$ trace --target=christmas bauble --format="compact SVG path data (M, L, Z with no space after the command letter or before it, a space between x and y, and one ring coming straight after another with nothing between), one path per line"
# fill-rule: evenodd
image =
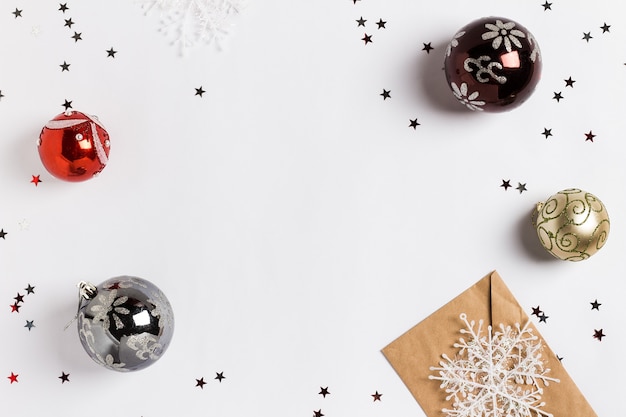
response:
M455 97L469 109L478 111L499 112L509 110L521 104L530 96L539 80L541 72L541 59L540 50L536 40L528 30L517 22L501 17L487 17L472 22L459 30L453 37L446 50L445 65L445 75Z
M69 110L52 118L43 128L37 141L40 158L45 168L54 176L63 180L76 182L88 180L102 171L107 164L110 146L109 135L96 116L90 116L80 112Z
M562 260L577 261L585 260L602 248L607 240L610 228L609 216L605 207L599 199L590 193L577 189L567 189L558 192L544 202L538 203L533 214L533 223L535 227L540 241L544 248L554 256Z
M159 359L169 346L174 330L174 318L172 308L168 300L161 290L147 280L129 276L120 276L106 281L97 286L81 282L81 300L77 317L79 338L88 355L95 361L106 368L118 371L132 371L145 368Z

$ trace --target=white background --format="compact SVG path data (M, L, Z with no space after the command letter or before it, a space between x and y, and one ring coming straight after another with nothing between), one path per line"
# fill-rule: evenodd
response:
M0 204L0 227L9 234L0 243L0 395L3 415L139 416L207 415L216 416L270 415L307 416L320 409L325 416L423 416L422 411L379 350L493 269L497 269L527 312L539 305L549 319L536 325L600 416L614 415L621 407L624 335L624 252L626 248L623 95L626 90L623 9L619 2L557 0L545 12L540 1L467 1L352 0L250 0L219 49L212 46L191 47L183 56L158 29L159 12L147 15L131 0L68 1L65 15L54 1L3 0L0 10ZM119 374L100 367L83 352L74 327L62 330L75 313L78 280L98 283L116 275L138 275L158 285L170 299L177 317L172 347L156 365L134 374ZM544 72L534 95L521 107L502 115L466 112L447 89L441 68L446 44L455 32L470 21L490 14L515 19L532 31L542 47ZM534 204L567 187L579 187L600 197L611 215L612 232L604 249L587 261L573 264L552 259L539 245L529 220ZM99 178L78 184L56 180L42 167L34 144L44 123L62 111L66 98L79 111L98 115L111 136L110 162ZM36 287L17 314L9 312L13 297L29 283ZM527 192L500 188L502 180L526 184ZM593 338L595 328L607 334L601 342ZM70 383L60 384L60 372L70 373ZM209 383L202 390L194 385L201 376ZM19 374L19 383L9 384L10 372ZM42 175L38 187L29 182L32 175ZM559 104L551 97L560 90L565 98ZM428 54L421 47L430 41L435 49ZM570 75L576 82L573 89L563 83ZM382 89L391 90L391 99L382 100ZM599 311L590 309L595 298L602 304ZM596 136L593 143L584 139L591 129ZM82 32L82 41L72 40L73 31ZM372 44L363 44L364 33L372 35ZM200 85L207 92L201 97L193 94ZM220 383L213 379L218 371L227 378ZM76 24L70 29L63 24L70 16ZM385 29L376 29L380 18L388 22ZM25 320L33 320L36 327L28 332ZM608 34L599 29L605 22L612 26ZM110 47L118 51L114 59L106 56ZM71 64L69 73L58 66L65 61ZM356 26L360 16L367 20L365 28ZM375 390L383 394L380 402L372 400ZM20 19L11 14L16 7L23 10ZM582 40L584 31L594 36L588 43ZM544 128L552 129L553 137L542 136ZM317 394L326 385L331 396ZM420 127L407 127L417 117Z

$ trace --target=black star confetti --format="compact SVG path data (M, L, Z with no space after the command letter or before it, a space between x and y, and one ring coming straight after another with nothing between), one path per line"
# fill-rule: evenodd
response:
M428 43L423 43L424 46L423 46L422 50L429 54L431 50L435 49L431 46L431 42Z
M27 291L27 295L30 294L34 294L34 291L35 287L29 284L28 284L26 288L25 287L25 291Z
M387 22L382 20L383 19L378 19L380 20L376 23L378 27L378 29L385 29L386 27Z
M69 73L69 68L71 64L69 64L65 61L64 60L63 64L58 65L61 67L61 72L68 71Z
M323 417L324 415L321 410L322 409L315 411L314 412L313 417Z
M111 47L110 49L106 51L107 53L107 57L110 57L115 58L115 54L118 52L112 48L114 47Z
M61 105L67 110L71 108L72 108L72 101L67 101L69 100L65 99L63 104Z
M65 13L65 11L69 10L69 7L67 7L67 3L62 3L64 4L59 4L59 6L60 6L58 10L64 13Z
M206 92L201 85L199 88L195 88L196 92L195 91L195 95L202 97L205 92Z
M3 238L1 239L6 240L6 237L5 237L8 233L3 230L5 229L0 229L0 238Z
M410 119L410 122L409 127L413 128L414 130L418 127L416 126L420 126L420 123L418 123L417 119Z
M383 92L379 95L383 97L383 100L386 100L387 98L391 98L390 94L390 90L387 90L383 89Z
M18 293L17 294L15 298L14 296L14 300L18 303L22 303L24 300L24 296Z
M573 88L576 81L572 79L571 75L569 78L564 80L566 84L566 87L571 87Z
M523 184L518 182L518 186L516 188L519 192L521 194L525 191L527 191L526 184L526 183Z
M547 319L550 317L546 315L542 312L538 317L539 318L539 322L543 323L547 323Z
M26 325L24 327L31 331L32 328L37 327L34 324L34 320L26 320Z
M69 382L69 373L66 373L62 371L62 372L61 376L58 377L61 381L62 384L66 382Z
M554 92L554 94L553 99L557 101L558 102L560 102L561 99L563 99L563 97L561 92Z
M75 43L82 39L82 31L81 33L77 32L74 32L74 34L71 38L75 40Z
M603 329L595 330L594 328L594 333L593 337L599 341L602 341L602 338L606 336L603 332Z
M373 401L381 401L382 394L377 391L375 391L375 393L370 395L373 397Z
M596 136L591 130L587 133L585 133L586 138L585 141L589 141L593 142Z
M359 26L365 27L365 23L368 21L365 19L363 19L362 15L360 18L356 20L357 24L357 27L361 27Z
M363 38L360 40L363 40L365 44L366 45L373 42L372 39L372 35L367 35L369 34L365 33Z
M200 387L202 390L206 383L203 377L199 378L201 379L196 379L196 387Z
M504 180L503 178L501 186L500 184L500 187L504 188L505 192L509 188L511 187L510 180Z
M600 28L602 29L602 33L606 33L611 31L609 30L611 26L612 25L609 25L605 22Z
M22 11L24 10L20 10L16 8L12 13L15 17L17 19L18 17L22 17Z
M1 89L0 91L0 100L5 96L3 95Z
M542 309L541 311L540 306L535 307L537 308L533 307L532 308L532 313L530 314L534 315L538 317L543 314Z
M64 26L68 26L66 27L71 28L74 23L72 20L72 18L68 18L70 19L65 19L65 23Z
M330 392L328 391L328 387L320 387L320 390L319 395L322 395L325 399L326 395L330 395Z
M561 363L564 358L558 355L556 355L557 359L558 361L559 359L559 363L560 361Z
M39 186L37 185L43 181L40 179L40 175L32 175L32 178L30 182L34 184L35 186Z
M548 10L552 10L551 8L552 4L547 1L541 5L544 7L544 11Z
M594 38L592 37L590 32L587 32L583 34L583 36L582 40L584 40L588 43L590 39Z
M551 136L552 136L552 129L550 129L544 128L544 130L542 134L543 135L544 135L546 139Z
M597 299L590 303L592 307L590 308L593 310L599 310L599 308L602 304L597 301Z
M224 378L225 380L225 375L224 377L223 372L216 372L216 377L214 379L218 380L221 383Z
M354 5L355 4L356 4L357 1L362 1L360 0L352 0Z

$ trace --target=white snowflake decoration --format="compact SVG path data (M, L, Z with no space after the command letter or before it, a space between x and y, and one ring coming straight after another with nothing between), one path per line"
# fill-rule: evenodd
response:
M214 43L219 46L221 41L228 32L231 17L241 11L245 0L135 0L144 7L146 14L154 10L160 11L160 30L171 39L173 44L178 45L183 53L187 48L202 44L209 44Z
M500 324L499 330L493 331L490 325L482 335L483 321L479 321L477 327L475 321L468 322L466 314L461 314L460 317L467 327L460 330L461 334L468 335L469 341L462 337L453 346L460 350L453 360L444 353L438 367L430 367L431 371L438 371L438 376L430 375L429 379L441 381L440 387L447 393L446 401L452 401L452 408L441 410L449 417L553 417L541 408L546 404L540 400L545 386L560 380L546 376L550 370L545 368L541 358L542 344L527 323L522 329L518 323L513 327Z

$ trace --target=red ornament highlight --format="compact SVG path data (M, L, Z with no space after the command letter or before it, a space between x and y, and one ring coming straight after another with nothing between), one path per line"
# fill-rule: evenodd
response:
M500 17L486 17L472 22L459 30L453 37L446 50L445 65L445 73L448 85L456 98L470 110L492 112L508 111L522 104L533 92L540 78L542 65L540 49L534 37L525 27L514 21Z
M45 125L40 134L37 144L39 155L44 166L50 174L62 180L73 182L85 181L94 177L104 169L108 161L110 145L109 135L96 116L91 116L77 111L69 110L56 116Z

